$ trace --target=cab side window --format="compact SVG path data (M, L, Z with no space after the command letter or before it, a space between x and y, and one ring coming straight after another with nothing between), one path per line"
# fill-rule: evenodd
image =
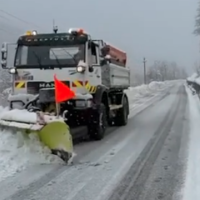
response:
M97 54L98 56L96 49L96 45L95 44L91 42L89 45L88 50L88 63L89 65L96 64L97 64Z

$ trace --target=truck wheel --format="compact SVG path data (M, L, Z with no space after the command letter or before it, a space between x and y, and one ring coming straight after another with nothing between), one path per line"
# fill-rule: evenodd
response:
M123 100L123 107L118 110L117 113L115 120L115 125L118 126L125 126L128 122L128 103L126 95Z
M89 119L93 121L91 121L88 126L88 133L91 139L96 140L100 140L104 138L105 130L106 132L107 122L106 109L105 105L101 103L98 109L93 111L92 112L93 118Z

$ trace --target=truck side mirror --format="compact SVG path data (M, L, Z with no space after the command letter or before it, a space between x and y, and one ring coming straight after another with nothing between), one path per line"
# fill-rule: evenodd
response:
M6 42L5 41L2 45L1 52L1 64L2 68L6 68L7 64L7 58L8 46Z

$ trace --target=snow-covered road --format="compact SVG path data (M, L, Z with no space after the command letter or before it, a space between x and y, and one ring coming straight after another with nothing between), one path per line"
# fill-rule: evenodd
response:
M16 172L20 171L31 165L40 163L44 164L53 163L64 163L56 156L50 154L50 150L42 145L39 141L36 135L32 135L28 138L24 138L19 132L16 136L12 131L4 130L0 132L0 180L2 180L8 176L12 176ZM160 94L164 90L168 88L172 83L170 82L162 83L164 82L153 82L148 85L144 85L132 88L126 91L129 97L130 101L130 109L133 110L139 111L143 109L144 105L152 103L158 95L158 99ZM7 109L0 106L0 115ZM9 92L9 89L6 89L3 93L5 94ZM113 129L110 129L109 132L113 131Z
M95 200L108 199L118 184L126 175L132 165L137 161L144 149L149 145L149 141L157 135L159 140L156 144L152 143L151 146L158 146L160 139L163 144L166 138L161 140L162 136L169 128L173 124L173 120L179 121L184 112L181 110L184 105L184 100L179 100L186 98L180 83L174 82L168 83L152 83L147 86L140 86L136 88L132 88L126 93L129 95L131 112L129 123L126 127L120 128L110 128L107 135L104 140L96 142L85 142L76 146L75 150L78 155L76 158L74 166L66 166L62 164L62 161L51 155L49 151L41 145L37 139L33 137L26 140L25 144L18 144L23 141L17 138L11 133L0 132L0 137L3 138L0 142L0 177L3 181L0 181L0 200L11 199L19 200L40 199L63 199L76 200L80 199ZM181 114L179 118L174 117L177 113ZM136 168L140 169L143 164L139 164ZM134 172L131 176L137 178ZM173 117L170 121L168 116ZM149 146L147 150L152 150ZM120 199L116 197L110 199ZM160 127L163 123L164 128ZM156 147L162 149L161 147Z

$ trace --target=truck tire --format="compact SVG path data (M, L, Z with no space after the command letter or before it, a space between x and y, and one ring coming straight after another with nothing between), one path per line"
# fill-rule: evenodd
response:
M107 125L107 120L106 109L105 105L101 103L98 109L93 111L92 114L94 118L89 119L92 120L88 125L88 133L90 137L90 139L95 140L100 140L104 138L105 133Z
M123 99L123 107L118 110L117 113L116 117L115 118L114 122L116 126L125 126L128 122L128 101L126 96L124 96Z

